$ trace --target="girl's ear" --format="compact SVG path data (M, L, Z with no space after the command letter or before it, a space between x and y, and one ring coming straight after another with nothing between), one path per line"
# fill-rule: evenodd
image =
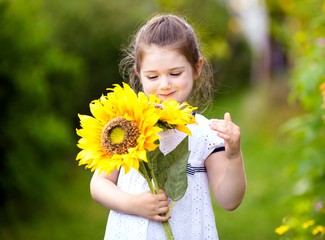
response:
M137 69L136 65L135 64L133 68L136 75L137 75L140 80L140 82L142 82L141 79L140 75Z
M195 66L196 70L193 75L194 79L198 79L201 73L204 61L202 57L201 56Z

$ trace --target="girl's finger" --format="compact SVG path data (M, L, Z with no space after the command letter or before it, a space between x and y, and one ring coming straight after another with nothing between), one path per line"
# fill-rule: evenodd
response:
M158 200L163 201L165 200L166 202L168 199L168 198L165 192L161 189L160 188L159 192L158 196L157 194Z
M158 213L159 214L166 214L167 213L169 209L168 206L167 207L163 207L159 208Z
M224 120L211 120L209 123L209 125L212 130L216 130L218 131L222 128L223 130L226 126L226 124Z
M231 122L232 121L231 116L229 112L226 112L224 115L224 120L228 122Z
M219 121L215 121L209 124L210 128L215 131L226 134L230 135L232 131L231 127L233 127L225 121L223 120L217 120Z
M225 140L225 141L229 141L230 140L230 136L226 134L219 132L218 131L217 136L218 136Z
M170 215L165 216L157 215L153 217L153 220L160 222L164 222L169 220L171 217Z

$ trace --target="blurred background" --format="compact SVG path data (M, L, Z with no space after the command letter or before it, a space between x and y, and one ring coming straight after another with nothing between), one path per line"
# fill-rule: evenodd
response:
M204 114L210 118L222 118L226 111L230 112L234 121L242 128L242 149L245 161L248 184L246 196L241 206L233 212L225 211L214 202L214 208L219 235L221 240L294 239L323 239L325 222L325 131L324 122L325 74L325 2L321 0L172 0L121 0L117 1L97 0L0 0L0 102L0 239L49 239L103 239L108 211L90 199L89 184L92 173L79 166L74 157L78 152L75 128L79 128L78 113L89 114L89 104L91 100L99 98L111 85L122 81L118 69L118 64L123 46L127 45L130 37L149 17L161 12L170 12L182 15L192 24L201 40L204 52L214 67L217 92L213 103Z

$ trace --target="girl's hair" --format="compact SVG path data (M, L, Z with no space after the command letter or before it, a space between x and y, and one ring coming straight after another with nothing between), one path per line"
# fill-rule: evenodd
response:
M140 72L145 47L153 45L160 47L167 47L177 50L184 55L192 67L194 72L196 72L196 65L201 57L203 58L204 62L200 77L194 81L193 88L188 100L190 104L197 106L200 104L206 105L211 101L213 94L213 74L211 66L201 54L198 41L192 27L182 18L175 15L168 14L164 15L158 15L149 20L145 25L140 28L138 32L134 35L131 43L128 48L124 50L124 55L119 65L121 74L124 79L129 81L131 87L136 91L142 91L142 87L139 79L134 70L134 66Z

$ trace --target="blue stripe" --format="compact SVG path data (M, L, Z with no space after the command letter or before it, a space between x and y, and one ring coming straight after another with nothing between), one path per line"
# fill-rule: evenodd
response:
M192 164L188 164L187 167L186 173L190 175L194 175L195 173L202 172L207 172L206 168L204 167L194 167L190 165Z
M222 151L225 151L225 147L218 147L220 148L215 148L212 152L211 154Z

